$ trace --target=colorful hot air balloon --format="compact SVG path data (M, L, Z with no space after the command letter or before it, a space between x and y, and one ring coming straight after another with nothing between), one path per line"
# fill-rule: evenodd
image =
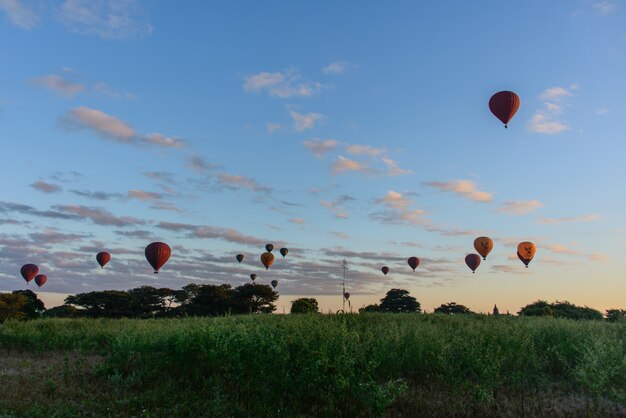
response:
M520 99L514 92L508 91L500 91L492 96L489 101L489 107L491 111L505 126L506 129L510 121L517 111L520 105Z
M154 269L154 274L158 274L159 269L167 262L170 257L171 253L171 249L166 243L160 242L154 242L145 247L145 256L147 260Z
M47 276L43 274L39 274L34 278L35 282L39 288L40 287L43 286L47 281Z
M408 259L408 263L410 267L411 267L414 272L419 265L420 261L418 257L411 257Z
M266 247L266 251L271 253L274 247L273 244L266 244L265 249Z
M347 301L350 297L350 293L349 292L345 292L344 295L344 297Z
M263 265L264 265L266 269L267 271L272 264L273 264L274 260L274 256L271 252L266 252L262 254L260 258Z
M258 275L253 273L249 275L251 276L250 277L253 282L256 280L257 276Z
M277 280L273 280L270 282L273 288L275 289L278 285L278 281Z
M26 264L21 267L20 272L25 281L28 283L34 279L37 274L38 274L39 270L38 266L34 264Z
M244 258L244 255L242 254L237 254L236 257L236 259L240 264Z
M279 250L281 254L283 257L284 258L288 253L288 249L286 248L282 248Z
M477 254L468 254L465 258L465 262L466 264L472 271L474 273L476 269L477 269L481 262L481 257Z
M525 264L526 268L528 268L528 265L534 256L536 251L536 247L534 243L530 242L523 242L518 245L517 250L517 254L521 261Z
M479 237L474 240L474 247L479 254L483 257L483 260L486 260L487 255L490 253L494 245L492 239L485 237Z
M100 252L96 255L96 259L98 263L101 267L102 268L110 261L111 257L111 255L107 252Z
M390 270L389 267L385 266L384 265L381 269L381 270L385 276L386 275L387 275Z

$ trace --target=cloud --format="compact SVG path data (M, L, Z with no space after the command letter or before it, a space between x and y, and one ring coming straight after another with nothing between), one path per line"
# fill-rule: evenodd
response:
M539 95L539 99L543 102L545 108L536 110L526 128L532 132L547 134L556 134L570 129L569 125L557 117L562 114L569 98L573 96L573 91L579 89L578 85L574 84L567 88L557 86L547 89Z
M105 39L126 39L141 38L151 34L153 29L144 14L139 1L135 0L65 0L57 11L58 17L68 30L78 33L99 36Z
M185 143L182 139L169 137L163 135L159 133L152 133L147 135L142 138L143 141L149 144L155 145L167 148L174 148L178 149L183 148L187 145Z
M536 200L532 200L528 201L509 201L505 202L498 210L498 212L510 214L515 215L524 215L529 213L543 206L543 204Z
M608 113L611 111L608 108L604 107L599 109L598 109L596 113L599 115L603 115Z
M333 62L322 68L322 72L325 74L341 74L345 72L346 68L346 67L345 63L341 62Z
M405 223L413 225L425 225L429 223L424 217L425 211L418 209L413 209L410 207L414 204L413 200L409 199L406 195L395 191L391 190L382 198L376 199L375 203L385 206L390 209L370 214L370 219L386 224L401 224Z
M268 192L272 191L272 187L263 186L259 185L255 180L245 176L237 175L233 175L225 173L217 173L218 182L222 185L232 190L241 189L245 189L256 192Z
M477 202L490 202L492 199L492 193L477 190L475 183L469 180L454 180L447 182L426 182L425 185L438 189L445 192L450 192Z
M588 257L589 260L592 261L603 262L608 261L609 257L607 255L599 253L591 253Z
M396 161L385 157L381 158L386 167L386 174L393 177L398 176L405 175L414 173L410 170L401 169Z
M123 194L115 193L109 193L101 191L77 190L70 190L70 192L76 195L95 200L99 200L103 201L108 200L115 198L121 198Z
M598 13L603 14L609 14L616 10L617 8L617 3L606 1L600 1L602 2L597 2L592 5L595 11L596 10Z
M554 88L549 88L542 93L539 98L544 101L548 101L562 98L572 96L572 93L566 89L562 87L552 87Z
M556 224L560 223L581 222L591 222L600 219L599 215L595 214L587 214L585 215L576 216L572 217L552 218L542 217L538 219L538 223L543 224Z
M93 90L98 93L113 99L118 99L135 100L138 98L135 94L120 90L115 89L111 87L107 84L103 82L98 82L93 85Z
M575 250L572 249L560 244L547 244L543 246L548 250L554 253L570 255L579 255L580 253L579 251Z
M60 186L42 181L37 181L29 185L35 189L45 193L54 193L59 192L63 189Z
M318 113L313 113L301 114L294 111L290 111L290 115L294 123L294 130L297 132L301 132L308 129L313 129L316 123L324 119L324 116Z
M315 157L320 158L324 157L325 154L336 149L339 143L334 139L322 140L318 138L314 138L303 142L303 144L308 150L312 152Z
M27 205L3 201L0 201L0 213L14 213L14 212L26 215L33 216L57 219L62 219L71 220L80 219L80 217L76 215L65 213L60 212L55 210L39 210Z
M163 195L159 193L133 189L128 191L128 198L144 201L157 201L162 199Z
M390 208L397 209L405 209L413 203L413 201L409 199L401 193L391 190L382 198L376 199L375 202L379 204L382 204Z
M539 112L533 115L527 127L532 132L547 134L556 134L570 129L570 127L564 122L552 119L549 114Z
M57 75L49 75L41 77L30 80L33 85L42 87L60 94L67 97L71 97L85 90L85 85L70 82L61 77Z
M24 4L24 2L20 0L0 0L0 10L4 11L8 16L10 21L15 25L23 29L27 29L28 30L33 28L38 24L39 16L34 11Z
M81 129L87 129L117 142L130 144L136 139L136 133L129 125L122 121L99 110L87 108L82 106L73 109L68 112L62 120L65 126Z
M188 157L186 162L186 166L191 169L198 172L203 172L212 170L220 167L220 166L209 162L203 157L199 155L195 154Z
M33 241L41 245L44 245L54 243L67 243L76 241L80 241L84 239L89 237L89 235L66 233L60 232L59 230L51 228L46 228L41 232L30 233L29 236Z
M304 224L305 222L306 221L302 218L291 218L293 219L289 219L289 222L296 224Z
M266 123L266 129L267 133L272 134L277 131L281 130L284 128L282 124L278 123Z
M192 236L199 238L208 238L221 239L230 242L255 246L265 245L266 240L261 240L257 238L243 234L235 229L207 226L200 226L192 232Z
M308 97L317 94L324 86L318 82L304 80L302 76L292 69L281 72L263 72L245 77L243 87L244 91L256 93L267 92L270 96L280 98L303 97Z
M126 216L119 217L115 216L103 208L82 206L80 205L57 205L52 208L62 213L66 213L75 217L81 218L89 220L95 224L109 226L125 227L145 224L146 222L134 217Z
M328 231L328 233L340 239L347 240L351 238L346 234L340 231Z
M365 164L357 161L346 158L342 156L338 156L338 158L333 164L331 168L332 172L337 174L352 171L370 173L374 173L374 170Z
M365 155L369 156L373 158L383 155L385 152L385 150L381 148L376 148L369 145L362 145L355 144L346 146L346 150L349 154L358 155Z

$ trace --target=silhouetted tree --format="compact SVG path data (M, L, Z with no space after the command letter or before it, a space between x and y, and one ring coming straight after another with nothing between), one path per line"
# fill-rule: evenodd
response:
M254 285L254 284L247 283L234 289L234 292L232 296L232 313L238 314L249 313L272 313L277 307L272 303L277 300L279 295L269 285L259 284Z
M294 314L303 313L319 313L318 301L314 298L300 298L291 302L291 308L290 313Z
M0 323L9 320L18 320L27 319L27 306L29 302L28 298L23 294L7 293L0 293Z
M132 317L136 316L131 295L127 291L107 290L105 291L97 291L68 296L65 300L66 304L82 307L85 316L94 318L99 317L111 318Z
M626 310L618 309L610 309L606 311L606 317L607 321L612 322L621 322L626 321Z
M21 295L25 296L27 300L27 304L24 308L24 312L26 316L26 319L35 319L41 317L41 315L45 310L45 306L43 302L37 297L36 293L28 289L26 290L18 290L11 292L14 294Z
M380 306L377 304L372 304L368 305L359 309L359 313L371 313L380 312Z
M532 316L552 316L560 318L600 320L603 319L602 313L592 308L578 306L566 301L563 302L557 301L551 304L545 301L537 301L522 308L518 313L519 315Z
M147 318L156 316L165 312L166 306L163 289L159 289L149 286L140 286L142 287L132 289L127 292L131 300L132 317Z
M380 311L383 312L395 313L406 312L419 313L421 312L421 308L420 304L414 297L410 296L408 291L403 289L391 289L380 302Z
M53 318L74 318L81 317L83 313L83 309L78 309L74 306L70 305L61 305L59 306L53 307L46 310L43 315L44 317Z
M439 307L434 310L434 313L449 314L466 314L473 313L471 310L463 305L456 304L455 301L447 304L443 304Z
M537 300L539 301L526 305L518 312L518 315L527 316L553 316L553 311L551 305L546 301Z
M203 316L217 316L227 314L231 308L231 300L235 292L229 284L224 284L220 285L188 285L183 288L186 292L183 305L178 310L188 315Z

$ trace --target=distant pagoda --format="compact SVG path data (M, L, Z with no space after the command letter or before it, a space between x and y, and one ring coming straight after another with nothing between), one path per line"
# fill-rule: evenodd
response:
M499 315L499 311L497 307L498 306L494 304L494 306L492 314L495 315Z

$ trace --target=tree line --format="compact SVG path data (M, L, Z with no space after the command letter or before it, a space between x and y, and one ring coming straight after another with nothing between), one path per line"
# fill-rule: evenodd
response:
M97 318L164 318L194 316L219 316L233 314L249 314L272 313L277 309L275 304L279 295L269 285L257 284L245 284L234 288L230 285L189 284L177 290L144 286L124 291L114 290L94 291L67 296L63 305L48 309L32 290L21 290L0 294L0 323L10 319L20 320L44 317ZM608 309L605 315L592 308L578 306L566 301L550 303L540 300L523 307L517 314L521 316L543 316L561 318L593 320L622 321L626 320L626 310L618 309ZM359 313L379 312L384 313L422 313L421 304L405 289L390 289L378 304L372 304L359 309ZM291 314L306 313L319 313L319 307L316 298L300 298L291 302ZM443 304L434 310L434 314L476 314L464 305L451 302ZM498 307L494 306L492 315L499 315Z

